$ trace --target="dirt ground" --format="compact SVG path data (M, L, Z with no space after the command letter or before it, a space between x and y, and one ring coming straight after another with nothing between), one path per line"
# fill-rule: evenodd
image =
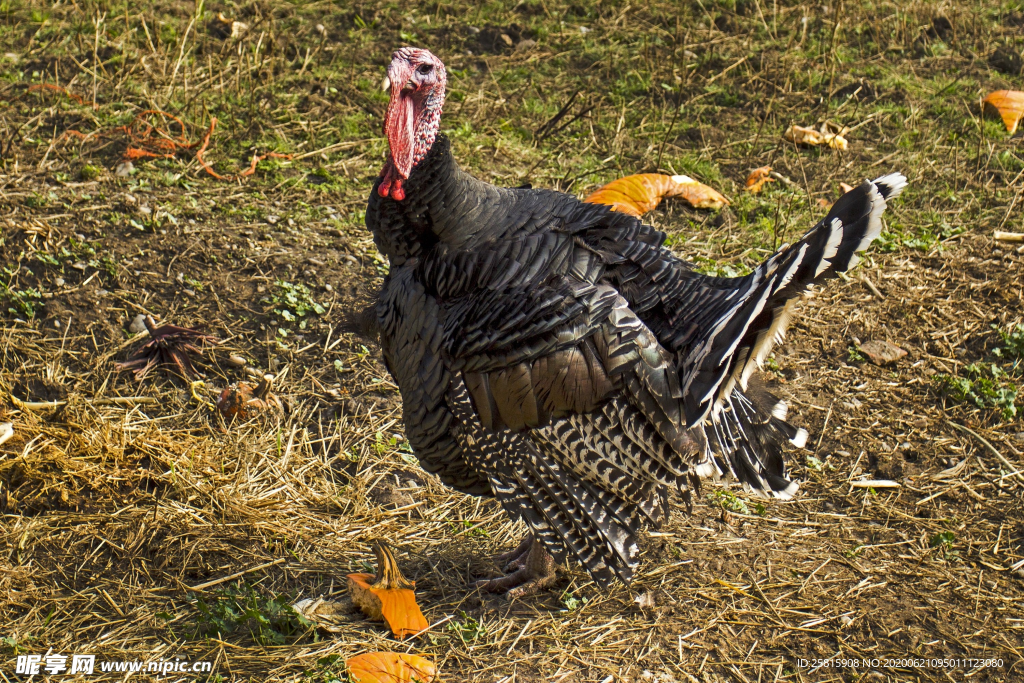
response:
M1024 422L999 407L966 404L942 392L942 377L969 378L982 367L997 387L1020 385L1019 365L992 354L1004 333L1023 321L1024 254L1018 244L993 241L993 230L1021 230L1018 142L978 113L976 94L1022 81L998 66L1021 20L1003 6L959 8L920 3L897 12L892 34L865 9L819 8L757 2L658 6L640 11L602 5L521 4L484 17L438 3L405 14L388 8L250 5L222 8L255 27L240 39L216 35L213 8L157 3L145 28L139 10L109 7L107 33L58 6L40 23L34 5L4 10L9 72L4 82L0 229L4 311L0 331L0 416L15 432L0 448L0 679L13 682L18 654L87 653L108 661L180 658L214 663L202 680L344 681L344 658L373 649L412 652L434 658L443 682L1024 681ZM465 167L496 183L558 187L581 195L622 172L688 172L730 195L734 205L715 215L669 202L649 216L681 254L722 275L742 271L822 216L844 182L901 169L912 183L887 214L887 233L862 267L808 296L763 376L812 437L790 460L802 490L793 502L762 501L725 482L707 481L694 510L647 534L636 582L602 591L576 566L565 567L552 590L512 603L467 589L467 581L498 572L491 559L523 534L492 501L456 495L419 468L402 436L400 400L373 341L358 334L358 315L388 268L361 224L366 195L383 157L376 86L389 52L414 30L456 73L445 120ZM369 570L375 540L391 543L432 628L421 638L397 641L347 603L346 573ZM246 168L253 152L278 149L292 157L262 160L250 178L220 180L203 171L194 146L124 166L133 140L123 128L142 108L167 109L186 120L185 140L199 141L208 127L203 98L223 109L211 146L221 176ZM119 367L147 337L128 330L140 315L201 330L220 340L192 356L201 375L193 382L158 367L141 380ZM284 409L229 423L213 408L223 388L269 374ZM854 125L849 154L794 148L780 134L802 116ZM620 40L647 84L636 102L586 92ZM335 632L298 622L285 606L318 596L343 603ZM243 55L265 25L272 51L263 63L202 74L208 55ZM741 192L746 170L768 163L787 178L756 198ZM890 341L908 353L890 365L875 365L858 348L870 341ZM662 61L685 51L700 57L692 69ZM821 104L849 86L849 109ZM246 109L264 114L259 131L245 130ZM818 80L789 82L815 68ZM56 82L67 91L28 88Z

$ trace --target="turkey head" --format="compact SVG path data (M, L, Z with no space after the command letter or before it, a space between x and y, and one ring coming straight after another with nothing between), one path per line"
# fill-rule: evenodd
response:
M390 153L381 174L383 179L378 188L379 195L399 201L404 199L403 181L408 178L413 167L426 156L436 138L445 95L446 73L443 63L427 49L406 47L395 51L384 82L384 90L390 90L390 101L385 115L384 132L388 141Z

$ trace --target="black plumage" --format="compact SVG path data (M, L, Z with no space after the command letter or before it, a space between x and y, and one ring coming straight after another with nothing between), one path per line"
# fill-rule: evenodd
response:
M365 220L391 267L375 308L385 362L401 391L408 439L424 468L464 493L495 496L510 515L523 521L555 559L576 558L600 583L630 579L638 559L637 535L645 523L658 524L666 518L670 491L681 492L687 505L698 478L730 473L750 489L781 497L791 497L797 486L787 478L782 448L787 440L802 446L807 434L785 422L785 405L749 383L753 373L785 328L795 298L818 281L847 269L879 233L885 201L898 195L906 181L898 173L867 182L847 194L798 242L779 251L748 276L728 279L705 276L664 248L664 234L634 218L556 191L500 188L474 179L459 168L441 134L403 182L404 198L381 197L374 186Z

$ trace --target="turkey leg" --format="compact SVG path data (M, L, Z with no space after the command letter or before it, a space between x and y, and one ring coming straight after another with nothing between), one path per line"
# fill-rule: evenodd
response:
M506 598L510 600L534 594L552 584L556 577L554 559L530 533L513 552L502 554L497 560L505 563L504 570L509 573L505 576L493 579L477 581L474 586L485 592L505 592Z

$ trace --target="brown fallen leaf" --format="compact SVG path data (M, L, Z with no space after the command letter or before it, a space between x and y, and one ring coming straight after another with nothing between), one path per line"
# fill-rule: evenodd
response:
M999 90L991 93L983 99L983 111L987 113L993 113L1000 116L1009 134L1014 134L1022 117L1024 117L1024 92L1012 90Z
M369 652L345 660L349 676L354 683L429 683L436 676L436 667L432 661L417 655L389 652Z
M682 197L696 209L719 209L730 203L725 197L712 188L684 175L669 176L662 174L637 174L620 178L605 185L585 198L584 202L609 205L615 211L626 213L639 217L657 207L663 198Z
M429 626L416 601L414 591L415 583L406 579L402 574L392 550L379 541L374 547L378 567L376 576L364 573L348 574L348 588L352 601L371 619L385 621L397 637L402 638L425 631Z
M205 342L216 344L220 341L214 336L205 334L193 329L167 324L157 327L154 319L147 315L143 320L151 339L134 352L126 362L116 364L117 369L132 369L137 380L141 381L153 367L159 364L174 366L184 378L194 379L198 374L193 365L189 354L201 355L201 349L195 344Z
M836 150L845 151L848 149L848 141L840 134L819 131L812 128L807 128L793 124L783 134L784 139L799 145L814 146L826 145Z
M859 345L859 350L873 363L880 366L893 363L907 355L907 351L889 342L873 340Z
M745 190L753 194L759 193L763 188L766 183L775 182L775 179L770 176L773 167L767 166L753 169L748 176L745 183Z
M232 385L222 391L217 402L217 408L226 419L230 421L237 417L246 420L262 412L271 411L282 414L284 407L279 397L269 391L273 381L265 376L255 387L247 382L240 382Z

